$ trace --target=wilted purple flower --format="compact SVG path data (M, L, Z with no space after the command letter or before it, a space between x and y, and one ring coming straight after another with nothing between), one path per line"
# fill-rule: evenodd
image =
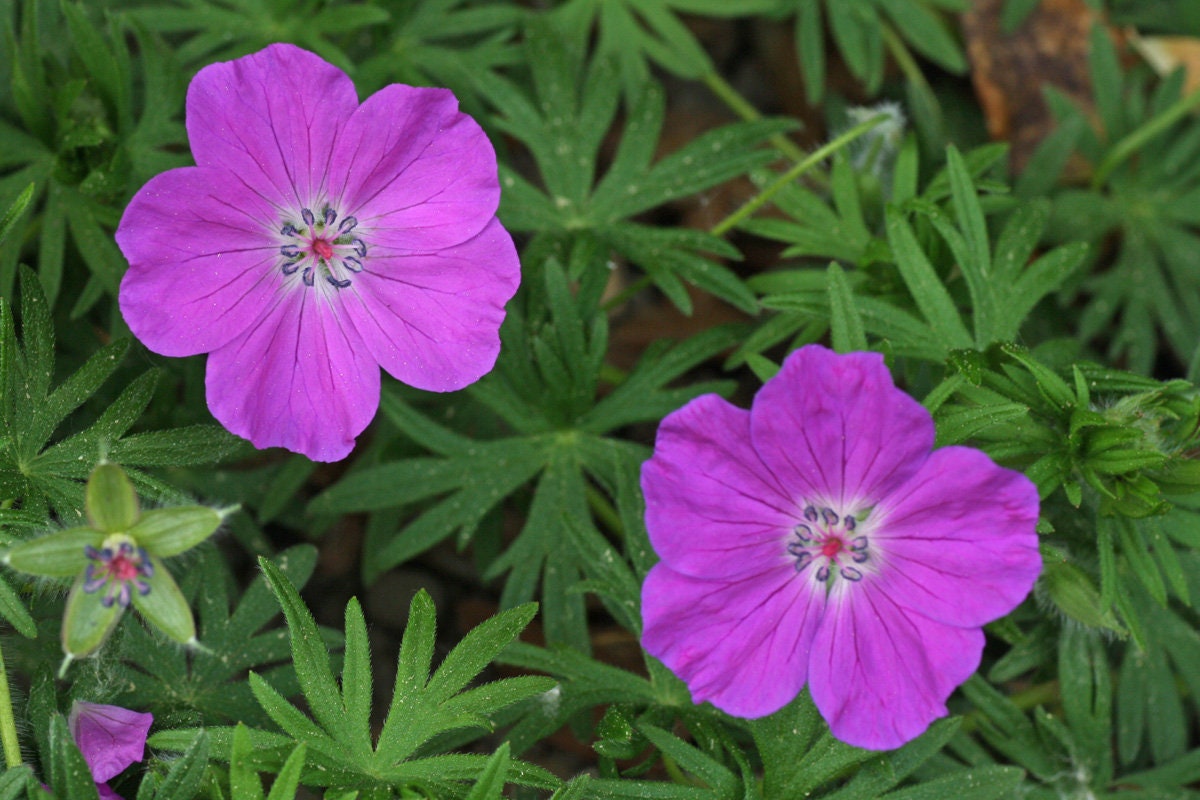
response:
M879 354L838 355L817 345L795 351L758 393L748 413L708 394L666 417L659 430L654 454L641 471L649 536L662 561L649 572L643 588L644 646L687 683L696 702L708 701L734 715L755 719L788 704L806 684L835 736L856 746L888 750L913 739L946 712L947 696L978 668L985 639L980 626L1010 612L1029 593L1041 567L1037 538L1038 494L1022 474L996 466L983 452L962 446L932 450L935 428L926 409L894 386Z
M143 760L144 748L153 719L153 714L132 711L117 706L74 701L68 719L69 729L90 770L101 797L119 797L105 783L136 762Z
M130 265L120 288L120 308L133 333L154 351L171 357L209 353L206 383L209 408L224 426L261 447L280 445L318 460L337 460L347 455L379 406L380 367L411 386L434 391L455 391L491 370L499 350L498 328L519 280L519 265L512 239L495 218L500 193L494 151L485 135L447 90L390 85L360 104L349 76L310 52L279 43L250 56L202 68L188 88L186 125L196 166L171 170L153 178L132 198L115 236Z

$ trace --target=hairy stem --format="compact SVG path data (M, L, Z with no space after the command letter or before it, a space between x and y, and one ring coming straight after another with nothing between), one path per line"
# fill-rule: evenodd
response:
M776 193L827 158L889 118L886 114L879 114L851 128L816 150L810 154L770 184L761 192L712 228L711 233L719 236L729 231L760 208L768 203Z
M6 765L10 769L22 764L22 759L16 727L11 696L2 652L0 655L0 744L3 748Z

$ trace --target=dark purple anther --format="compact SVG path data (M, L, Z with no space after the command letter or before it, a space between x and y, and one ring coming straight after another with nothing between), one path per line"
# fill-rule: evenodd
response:
M814 506L810 505L804 509L804 517L810 522L818 522L819 516L817 509Z
M287 244L280 247L280 254L286 257L294 259L300 257L301 253L300 246L293 244Z
M856 518L851 515L845 516L843 521L845 527L847 531L853 531L856 526Z
M365 257L367 249L364 241L360 239L354 239L352 244L359 257Z
M299 231L291 223L287 223L281 228L280 233L286 236L299 236Z
M859 570L853 567L840 567L840 573L841 577L847 580L854 581L860 581L864 574Z
M827 581L830 576L830 570L828 565L823 565L818 569L816 578L820 581Z
M355 273L358 273L362 271L363 267L362 263L358 259L351 257L345 257L342 262L344 267Z
M795 526L794 533L801 542L811 542L813 534L811 528L807 525L802 523Z
M306 267L302 274L303 283L311 288L314 284L314 272L312 267Z
M306 207L301 210L301 215L306 225L311 226L315 223L315 217L312 211Z
M822 517L827 525L836 525L839 521L839 515L830 508L822 508L821 513Z
M336 212L331 208L326 207L324 211L323 220L326 226L332 225L337 216Z
M357 219L353 216L345 217L340 224L338 229L339 233L344 234L348 233L356 227L358 223Z
M302 262L298 261L285 263L282 267L282 271L284 275L292 275L298 270Z
M326 279L330 284L339 289L348 288L352 282L348 279L338 279L331 275L325 275Z
M804 551L796 556L795 567L796 571L799 572L806 568L813 559L812 552Z

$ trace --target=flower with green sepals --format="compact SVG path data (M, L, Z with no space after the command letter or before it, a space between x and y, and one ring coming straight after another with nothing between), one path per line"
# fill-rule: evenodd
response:
M91 473L84 493L88 525L71 528L14 545L0 556L0 562L19 571L52 578L76 578L67 599L61 635L65 657L60 674L75 660L93 654L105 641L131 604L145 620L174 640L186 645L196 645L196 631L191 609L161 560L193 548L211 536L235 507L216 509L203 506L183 506L142 511L132 483L121 467L104 461Z

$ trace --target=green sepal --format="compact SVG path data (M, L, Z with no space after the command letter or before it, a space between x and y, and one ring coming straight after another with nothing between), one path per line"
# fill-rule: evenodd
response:
M1109 630L1122 637L1128 634L1111 610L1101 602L1101 595L1088 575L1070 562L1047 559L1044 565L1042 584L1056 607L1068 617L1090 628L1101 628Z
M150 561L154 569L152 577L142 579L150 586L150 591L143 595L135 590L133 594L133 605L146 621L174 640L184 644L194 643L196 638L195 624L191 609L178 586L159 558L150 554Z
M147 511L127 533L152 556L167 557L179 554L196 546L213 534L219 526L223 518L216 510L202 506L186 506Z
M106 607L102 601L106 593L103 589L86 593L83 588L85 580L82 575L76 579L68 596L62 625L61 638L64 652L72 661L92 654L103 644L117 624L124 609L120 604L115 602Z
M102 463L96 467L89 478L86 487L86 506L87 516L93 527L106 533L125 533L137 522L139 515L138 498L131 482L120 467L111 463Z
M89 527L76 527L53 533L49 535L15 544L1 557L4 564L18 571L46 577L74 577L84 570L88 561L85 548L89 546L100 548L106 534Z

